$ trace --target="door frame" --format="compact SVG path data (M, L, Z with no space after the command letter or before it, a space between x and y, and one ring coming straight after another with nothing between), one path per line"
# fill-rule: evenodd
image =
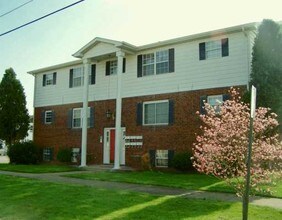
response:
M103 133L103 164L110 164L110 130L115 130L115 127L105 127ZM122 140L120 152L120 165L125 165L125 141L124 136L126 129L125 127L121 127L122 136Z

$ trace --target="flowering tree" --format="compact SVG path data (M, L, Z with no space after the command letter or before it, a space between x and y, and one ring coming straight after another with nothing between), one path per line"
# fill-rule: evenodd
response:
M236 189L237 195L242 196L244 192L244 180L247 171L246 166L247 151L249 132L250 109L248 104L243 103L240 96L239 89L231 88L229 91L231 95L231 99L226 101L220 105L220 110L205 103L206 115L199 115L204 125L200 127L202 134L198 135L193 147L193 166L199 171L225 180L230 185ZM282 146L278 140L278 136L275 131L278 125L276 113L269 113L270 109L264 108L257 108L254 121L253 140L253 145L251 169L251 186L252 192L265 191L269 191L262 188L261 184L270 183L272 174L276 171L282 166Z

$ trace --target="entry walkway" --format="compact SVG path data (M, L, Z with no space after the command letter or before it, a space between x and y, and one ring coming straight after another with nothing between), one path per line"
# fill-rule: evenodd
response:
M78 185L93 187L97 188L101 188L113 190L113 189L120 190L126 190L130 191L137 192L147 193L155 195L174 195L186 198L202 199L209 200L221 201L234 202L240 202L242 198L238 198L236 195L229 193L209 192L205 191L188 190L176 188L157 186L136 184L116 182L103 181L93 180L88 180L66 177L62 175L66 175L76 173L88 173L94 171L80 171L57 173L31 174L32 173L20 173L5 171L0 171L0 175L2 174L6 175L23 177L42 180L50 182L59 183L64 183ZM250 197L250 203L255 205L275 208L282 209L282 199L275 198L259 197Z

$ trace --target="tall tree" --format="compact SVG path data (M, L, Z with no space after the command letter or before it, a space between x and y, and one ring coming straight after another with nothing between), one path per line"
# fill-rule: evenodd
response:
M257 107L268 107L272 109L272 111L278 114L278 120L280 124L280 128L282 128L281 124L282 122L282 59L281 61L282 53L282 37L280 25L271 20L264 20L259 27L257 35L255 39L253 48L252 57L251 85L254 85L257 89Z
M4 75L0 84L0 139L5 140L6 144L9 146L15 142L20 140L27 136L27 132L29 128L29 117L28 112L26 108L26 99L23 88L19 80L16 79L16 75L13 69L11 68L6 70Z

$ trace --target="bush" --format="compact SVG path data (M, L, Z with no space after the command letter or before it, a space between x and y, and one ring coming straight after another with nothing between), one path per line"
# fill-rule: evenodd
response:
M70 148L63 148L59 149L59 150L57 154L57 160L64 163L71 163L72 155L72 149Z
M193 167L191 159L192 155L191 153L186 152L184 153L179 153L175 154L172 160L172 167L174 167L176 169L183 171L193 170Z
M40 161L41 156L39 147L37 147L32 141L29 141L25 142L19 142L14 144L8 148L8 155L10 159L10 163L19 164L38 164Z

